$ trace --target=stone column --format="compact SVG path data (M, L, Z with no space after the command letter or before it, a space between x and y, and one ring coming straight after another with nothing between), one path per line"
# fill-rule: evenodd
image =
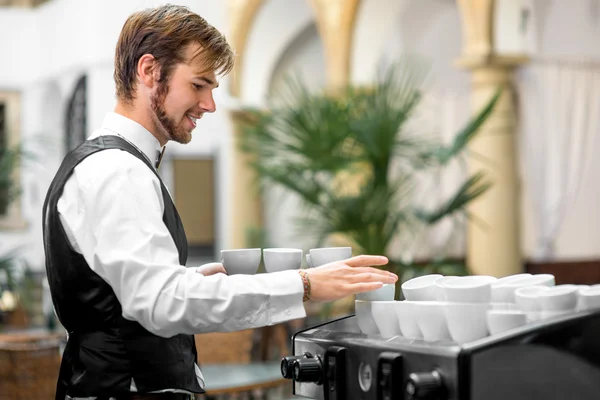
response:
M250 229L262 229L263 221L262 202L254 171L248 164L251 160L251 156L238 150L242 130L241 125L247 115L244 111L232 110L230 112L233 124L233 130L232 145L234 150L232 158L228 165L230 172L231 189L229 193L230 201L232 205L231 212L230 244L231 248L243 248L248 246L248 234Z
M230 234L227 241L228 248L243 248L248 246L247 235L249 229L262 229L262 203L260 193L254 185L255 175L248 165L249 157L238 149L239 139L241 132L240 123L245 116L244 111L230 110L233 130L232 134L231 147L228 152L232 159L227 163L228 171L228 184L231 189L228 194L231 214L229 230ZM248 37L258 12L264 1L260 0L228 0L227 7L227 14L229 21L228 40L236 54L235 66L230 75L229 91L231 96L238 99L241 95L241 83L245 50Z
M517 131L517 120L513 73L514 69L527 61L526 57L522 55L502 56L495 54L493 37L494 9L494 0L458 0L462 18L465 44L462 58L458 60L457 65L472 72L472 92L471 96L473 113L480 111L500 87L503 92L489 118L481 128L469 149L469 168L471 173L482 171L493 184L492 188L471 204L469 210L473 218L469 221L467 241L467 264L473 274L491 275L499 277L521 272L523 268L520 245L520 197L516 135Z
M228 32L227 37L229 42L236 54L235 65L233 70L230 75L231 82L229 88L231 95L235 97L239 97L241 93L241 82L243 67L244 55L248 37L250 33L257 14L265 0L227 0L227 4Z
M329 88L334 89L347 85L350 75L350 57L352 46L352 39L354 31L354 26L356 14L360 0L310 0L315 12L318 30L323 42L325 53L327 73L327 82Z
M318 30L323 43L326 63L327 90L333 93L349 84L350 74L350 63L355 21L360 0L310 0L314 10ZM332 303L329 311L331 317L347 314L353 308L355 296L349 296ZM340 182L345 182L344 189L349 191L357 190L360 177L350 177L342 174L338 177ZM339 235L332 235L329 240L334 245L346 246L351 245L346 237ZM324 311L320 305L312 304L322 311L317 311L309 308L308 314Z

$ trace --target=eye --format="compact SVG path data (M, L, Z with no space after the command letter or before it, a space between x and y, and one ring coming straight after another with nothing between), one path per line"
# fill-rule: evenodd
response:
M204 86L199 84L194 83L192 84L195 90L200 90L204 88Z

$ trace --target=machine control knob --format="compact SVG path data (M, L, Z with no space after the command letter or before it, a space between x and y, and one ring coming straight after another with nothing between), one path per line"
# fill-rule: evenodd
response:
M292 379L293 377L293 371L294 367L293 365L295 361L305 357L307 356L302 355L304 356L289 356L282 358L280 366L282 376L287 379Z
M446 391L441 374L435 370L434 371L421 373L410 373L406 386L406 391L409 396L409 399L422 400L441 400L445 398Z
M293 377L295 381L300 382L309 382L318 384L322 384L323 380L323 368L321 360L318 356L310 358L301 358L293 362Z

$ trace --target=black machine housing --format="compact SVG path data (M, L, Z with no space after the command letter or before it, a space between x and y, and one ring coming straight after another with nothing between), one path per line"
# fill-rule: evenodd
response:
M600 399L600 312L578 312L528 324L515 329L460 345L452 341L429 342L409 339L399 336L387 339L379 336L368 336L360 332L354 314L297 332L292 339L293 355L282 360L282 375L293 380L294 395L323 400L368 400L372 399L393 400L415 399L450 400L531 400Z

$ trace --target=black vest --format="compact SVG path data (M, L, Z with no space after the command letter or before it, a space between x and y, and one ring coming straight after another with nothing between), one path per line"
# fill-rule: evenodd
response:
M179 335L169 338L163 338L150 333L138 323L123 318L121 305L111 287L98 275L90 269L83 256L73 250L60 221L57 205L65 184L76 166L89 155L108 149L121 149L143 161L160 178L151 164L134 146L117 136L102 136L86 142L67 154L51 184L44 203L43 227L46 269L55 310L61 322L69 333L69 339L64 352L57 388L57 399L64 400L66 392L73 397L109 397L129 392L132 377L139 393L144 393L166 389L182 389L195 393L203 393L196 378L194 365L197 356L194 337L190 335ZM161 180L164 209L163 219L178 249L180 265L185 265L187 258L187 239L179 216L168 192Z

